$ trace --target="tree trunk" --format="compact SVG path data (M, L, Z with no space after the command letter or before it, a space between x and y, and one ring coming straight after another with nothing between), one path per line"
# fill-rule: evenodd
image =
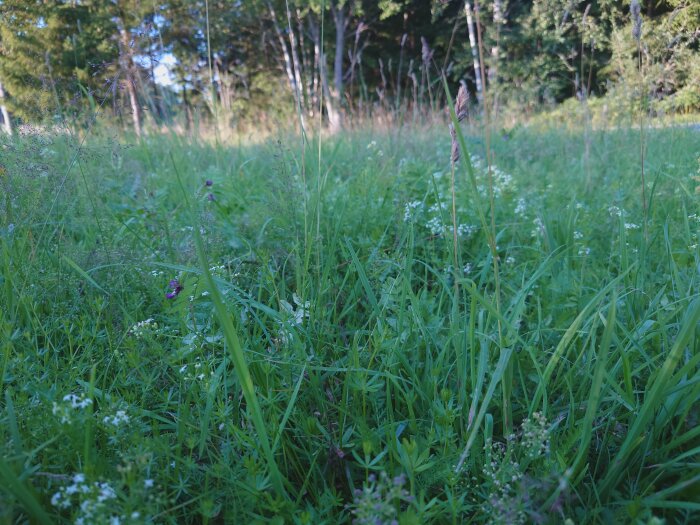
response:
M2 117L3 130L9 135L12 135L12 126L10 118L9 113L4 103L5 95L4 89L2 84L0 81L0 113Z
M494 44L491 49L491 64L489 68L489 83L492 84L497 80L498 64L500 52L499 46L500 38L500 29L503 24L503 16L501 0L494 0L493 7L493 19L495 30L495 39Z
M131 108L134 130L135 134L140 138L142 134L141 115L141 111L138 103L138 99L136 91L134 66L130 42L130 36L128 31L124 25L120 31L122 49L120 53L121 66L126 78L126 86Z
M299 46L301 53L302 74L304 82L304 98L307 112L312 119L315 110L314 103L314 99L312 91L312 79L314 74L308 55L308 50L305 41L301 15L299 9L296 9L296 15L297 29L299 37Z
M285 70L294 99L297 108L301 108L301 96L300 87L297 81L297 77L295 73L295 68L283 34L279 26L274 8L269 1L267 4L275 32L283 55ZM301 124L305 129L305 121L303 113L301 112ZM293 42L293 37L290 36L290 41Z
M298 47L294 31L291 24L291 16L288 10L287 14L288 18L288 24L290 48L292 52L292 62L295 80L298 92L298 109L303 122L306 109L305 98L303 92L303 86L299 56L298 51Z
M472 7L469 0L465 0L464 6L466 15L471 52L473 61L473 66L475 74L475 79L477 95L477 99L481 104L483 95L482 94L481 76L477 44L476 31L474 23Z
M344 56L345 34L348 22L345 10L345 6L338 6L332 5L332 9L336 33L336 42L334 60L334 78L332 94L337 108L337 131L342 127L342 115L340 108L342 104L343 94L343 62Z
M346 25L347 25L344 7L336 7L334 10L334 19L336 30L336 43L334 65L334 86L338 100L341 100L343 93L343 63Z
M319 76L322 93L322 97L324 101L329 121L329 128L332 134L338 132L341 128L341 120L340 115L335 105L335 101L331 95L327 70L326 58L325 53L321 53L321 45L319 27L314 23L310 22L310 28L314 44L314 53L317 58L319 67Z

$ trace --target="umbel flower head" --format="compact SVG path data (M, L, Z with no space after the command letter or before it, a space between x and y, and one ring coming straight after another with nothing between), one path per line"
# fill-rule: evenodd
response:
M455 105L454 109L458 124L461 122L467 117L467 104L469 96L465 86L461 84L455 101ZM459 144L457 138L456 130L452 122L450 125L450 132L452 140L452 148L451 159L453 164L457 163L460 157Z

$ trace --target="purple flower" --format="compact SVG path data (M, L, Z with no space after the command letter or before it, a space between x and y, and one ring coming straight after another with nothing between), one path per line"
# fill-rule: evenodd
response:
M207 197L209 201L214 201L215 199L215 197L213 193L209 193Z
M170 299L174 299L182 290L183 288L182 286L177 279L174 279L169 282L169 286L172 290L166 294L166 298Z
M211 179L207 179L205 182L205 184L207 187L211 187L213 185L213 181Z

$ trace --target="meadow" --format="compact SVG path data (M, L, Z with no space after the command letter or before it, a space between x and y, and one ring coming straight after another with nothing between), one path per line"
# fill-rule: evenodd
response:
M699 208L700 132L689 127L589 129L552 125L520 126L485 137L478 126L464 128L468 150L452 172L449 128L437 125L349 131L321 141L284 134L267 140L206 140L174 134L151 134L139 140L96 129L88 135L31 132L0 139L0 370L0 523L138 524L143 523L409 524L430 523L697 523L700 518L700 292Z

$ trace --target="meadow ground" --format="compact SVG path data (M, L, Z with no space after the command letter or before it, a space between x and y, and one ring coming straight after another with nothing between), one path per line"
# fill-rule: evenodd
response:
M457 254L454 250L449 134L446 128L349 133L302 149L298 139L219 145L173 136L149 136L140 143L93 133L84 143L66 136L29 135L2 142L0 257L0 523L383 523L697 523L700 517L699 201L695 191L700 155L700 133L690 128L649 129L646 134L645 174L648 222L645 233L640 177L640 134L633 129L589 132L521 128L493 135L493 200L489 192L483 136L469 135L476 186L461 163L455 175ZM493 202L498 273L488 244Z

